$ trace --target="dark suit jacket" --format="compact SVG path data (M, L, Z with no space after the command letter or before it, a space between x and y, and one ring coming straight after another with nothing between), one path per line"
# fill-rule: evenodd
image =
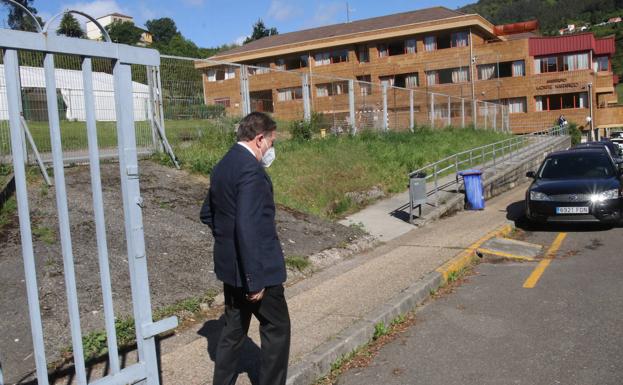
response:
M266 287L280 284L286 281L286 272L284 258L275 224L275 208L272 183L261 164L246 148L239 144L235 144L213 169L209 191L201 210L200 217L202 222L210 226L215 240L214 247L214 269L218 279L227 284L237 287L242 287L249 292L256 292Z

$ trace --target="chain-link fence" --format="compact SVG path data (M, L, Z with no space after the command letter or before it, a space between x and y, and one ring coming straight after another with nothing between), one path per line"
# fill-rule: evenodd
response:
M83 58L67 55L55 55L54 59L58 106L60 119L63 150L66 158L77 159L86 158L88 149L83 78L81 67ZM21 105L25 134L31 136L36 147L44 159L48 159L51 149L45 76L43 65L44 54L28 51L19 51L20 73L15 75L21 83ZM114 157L117 147L115 97L113 89L112 61L103 59L93 59L93 81L95 112L97 124L98 144L104 155L107 151ZM133 66L133 100L137 147L144 151L152 151L156 144L150 121L151 110L149 88L146 82L147 68L143 66ZM0 58L0 70L2 74L0 78L0 159L7 159L10 154L10 143L5 76L12 76L4 73L4 66ZM27 149L32 153L32 148Z
M381 76L377 82L368 75L350 79L314 73L308 63L285 63L276 68L260 64L252 66L201 59L185 58L162 55L160 68L133 66L133 97L137 145L144 153L160 148L158 130L160 126L170 142L178 145L201 138L210 130L231 131L240 117L252 111L261 111L271 114L284 133L293 122L310 121L318 133L355 133L362 130L407 130L421 125L433 128L474 126L478 128L510 132L508 107L500 104L472 100L462 96L468 93L469 83L441 85L434 90L423 88L418 73ZM58 54L55 58L57 92L63 147L67 157L77 159L86 154L87 146L83 89L80 58ZM21 51L19 79L22 86L22 107L24 119L38 150L45 156L50 150L43 58L41 54ZM93 76L99 146L114 155L116 144L115 102L111 61L93 59ZM0 160L10 155L5 84L3 75L0 79ZM301 69L292 69L288 66L304 65ZM460 82L470 78L449 79Z

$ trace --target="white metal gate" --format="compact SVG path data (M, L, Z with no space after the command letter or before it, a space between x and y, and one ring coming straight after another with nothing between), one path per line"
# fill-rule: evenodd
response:
M34 256L26 176L24 136L22 131L21 98L18 51L27 50L44 54L47 105L53 160L54 180L59 228L76 376L75 381L80 385L87 385L74 266L65 179L59 117L56 92L54 54L81 56L84 94L94 216L107 337L110 375L90 383L101 385L140 383L152 385L159 384L156 350L154 336L178 326L176 316L153 323L149 288L142 218L142 200L139 189L139 175L133 112L131 64L159 67L160 57L157 51L112 43L102 28L106 43L58 36L53 33L46 33L49 21L40 33L6 30L0 30L0 48L3 53L17 203L32 336L38 384L49 385ZM112 297L99 162L92 77L92 58L110 60L113 68L117 138L125 228L139 363L121 369L119 362ZM0 385L3 385L2 369L0 365ZM91 17L76 11L70 11L84 16L94 21Z

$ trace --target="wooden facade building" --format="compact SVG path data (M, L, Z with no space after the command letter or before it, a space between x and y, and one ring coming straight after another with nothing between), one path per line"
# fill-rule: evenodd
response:
M329 77L360 80L355 89L356 100L367 98L366 106L379 107L380 83L400 87L393 95L392 108L404 112L409 104L408 89L416 89L416 121L426 121L433 114L443 114L444 108L436 110L431 104L430 92L436 95L434 103L449 107L448 123L457 124L460 111L471 116L472 104L461 102L459 97L508 105L510 125L514 132L528 132L552 126L560 115L584 128L588 128L589 115L595 128L623 127L623 107L618 106L615 86L619 78L612 73L611 59L615 51L614 37L597 39L590 33L550 37L538 36L535 21L496 27L478 14L466 14L440 7L426 9L270 36L219 54L209 59L253 66L249 71L249 87L252 110L267 111L282 119L301 118L302 112L301 73L309 73L312 110L320 112L346 113L349 107L347 81L330 81ZM216 64L208 61L197 61L194 66L202 71L205 103L222 104L232 113L241 113L240 69ZM489 112L479 107L475 119ZM441 94L458 97L447 100Z

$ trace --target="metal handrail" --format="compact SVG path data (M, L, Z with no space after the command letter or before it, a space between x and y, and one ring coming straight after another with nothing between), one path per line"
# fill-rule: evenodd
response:
M568 131L567 126L556 126L548 129L527 134L514 136L514 137L456 153L424 166L408 174L410 179L418 174L424 173L423 178L427 181L433 180L434 188L427 192L427 196L435 195L435 205L439 205L439 191L443 188L447 188L448 186L459 182L458 177L442 186L439 185L439 178L453 168L455 173L457 173L466 166L470 168L476 168L483 170L492 167L496 167L498 163L511 159L519 152L523 150L528 142L542 137L546 137L568 135ZM412 218L413 204L413 198L410 192L410 218Z

